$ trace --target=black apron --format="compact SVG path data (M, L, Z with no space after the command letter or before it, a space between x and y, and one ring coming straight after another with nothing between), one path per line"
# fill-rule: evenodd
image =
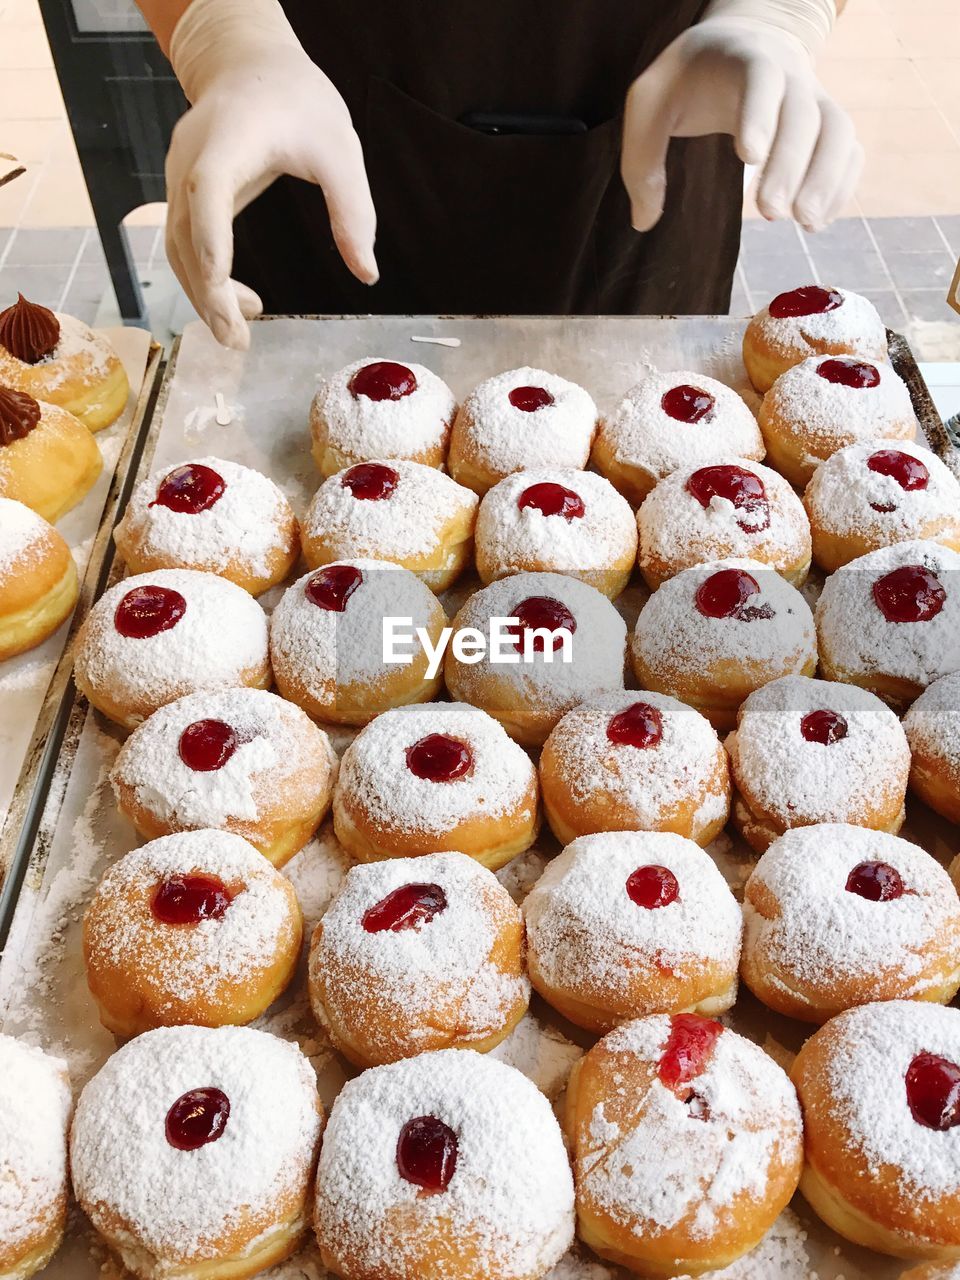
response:
M674 38L697 20L705 0L380 0L284 0L285 11L305 49L342 92L362 142L378 219L376 251L381 281L371 289L352 278L335 251L321 191L300 180L281 178L237 218L235 275L259 292L269 313L601 314L726 313L740 238L742 168L727 137L674 140L669 151L666 208L658 226L642 236L632 230L619 168L622 105L630 83ZM458 122L470 110L572 116L586 122L588 131L566 136L488 136Z

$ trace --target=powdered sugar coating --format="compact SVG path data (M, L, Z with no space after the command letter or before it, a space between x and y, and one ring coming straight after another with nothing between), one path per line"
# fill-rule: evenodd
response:
M41 559L49 548L55 534L49 523L24 504L16 500L0 497L0 589L11 579L28 570L27 565Z
M767 305L750 322L758 331L764 345L769 346L776 357L800 360L825 351L860 354L869 359L884 359L887 348L886 329L875 307L869 300L854 292L831 285L826 287L842 296L841 305L829 311L796 317L773 317Z
M149 1031L122 1046L82 1090L71 1134L70 1156L75 1192L96 1227L102 1215L121 1219L121 1249L145 1250L170 1262L194 1263L218 1257L218 1239L237 1230L250 1243L277 1224L278 1207L289 1213L306 1194L321 1125L314 1070L297 1045L251 1028L182 1026ZM210 1085L224 1091L230 1102L230 1114L221 1137L193 1151L181 1151L167 1143L164 1121L172 1104L187 1091Z
M740 709L738 730L727 740L735 781L749 803L784 828L817 823L857 822L858 815L889 809L905 792L911 756L900 720L883 701L863 688L799 676L788 676L772 681L749 695ZM846 722L846 736L826 745L804 738L800 724L807 714L822 710L837 712Z
M77 318L62 313L54 312L60 327L59 341L51 352L35 364L28 364L15 357L0 344L0 383L10 380L13 385L18 385L17 370L31 374L30 381L33 386L41 385L49 392L57 392L69 381L78 380L84 386L106 377L112 364L117 363L118 358L107 336L95 331ZM42 375L42 385L35 382L38 374Z
M72 1103L66 1063L32 1046L5 1035L0 1035L0 1262L16 1259L21 1250L39 1244L38 1233L49 1231L59 1212L64 1212L67 1192L67 1129ZM20 1275L14 1262L13 1276Z
M915 540L881 548L849 562L828 578L815 609L821 657L847 681L868 683L880 673L924 687L943 675L960 669L960 554L930 541ZM882 613L873 595L873 583L900 566L921 565L936 575L947 595L941 611L927 622L889 622Z
M386 458L414 458L444 445L456 407L455 397L445 382L423 365L407 361L402 362L415 376L418 385L414 392L398 399L373 400L364 395L354 396L348 387L354 374L369 365L383 361L385 357L371 356L353 362L321 380L311 406L311 426L315 442L329 446L354 462Z
M261 473L231 461L209 456L158 469L136 487L116 531L117 545L132 547L141 561L162 560L173 566L219 572L239 562L250 575L268 576L273 568L270 558L289 554L295 521L291 507L277 485ZM189 463L213 469L225 483L224 492L212 506L196 514L175 511L155 501L162 481L172 472Z
M950 770L960 775L960 671L940 678L930 685L911 706L904 717L903 725L911 751L943 760Z
M713 859L691 840L665 832L618 832L582 836L570 843L549 865L524 902L529 946L546 981L574 994L599 987L614 993L628 992L632 969L654 967L676 973L702 962L721 964L735 974L739 961L742 921L739 907ZM625 882L638 867L663 866L675 875L680 888L676 900L656 910L640 908L628 895Z
M501 1280L542 1274L562 1256L573 1240L574 1188L563 1140L547 1099L518 1070L469 1050L443 1050L372 1069L346 1084L331 1110L318 1168L316 1225L321 1248L338 1258L348 1255L367 1274L416 1275L418 1256L429 1257L432 1243L441 1256L467 1239L476 1258L471 1274L497 1276ZM401 1177L395 1159L399 1134L408 1119L432 1115L453 1129L458 1141L457 1167L444 1193L429 1196Z
M482 559L481 574L486 579L498 578L534 567L540 570L566 574L611 569L625 558L631 562L636 550L636 528L631 507L606 479L592 472L546 467L509 475L488 491L480 505L476 531L478 560ZM583 516L567 520L563 515L546 515L534 506L519 507L518 501L529 487L544 483L559 485L576 493L585 507Z

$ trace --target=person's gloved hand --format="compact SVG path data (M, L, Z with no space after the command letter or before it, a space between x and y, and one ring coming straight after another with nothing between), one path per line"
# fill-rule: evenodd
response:
M249 344L247 320L263 310L258 296L231 278L234 216L283 173L318 184L323 190L337 247L350 271L364 283L374 283L378 276L374 252L376 220L360 143L341 95L301 47L276 0L194 0L173 33L170 58L192 106L174 130L166 164L168 206L166 250L171 265L197 311L222 344L244 350Z
M675 39L632 85L626 100L621 171L631 202L633 225L640 231L651 229L661 216L665 194L665 161L670 138L722 133L732 136L739 157L747 164L762 166L757 191L757 207L767 219L792 217L809 229L821 228L834 218L852 194L862 168L863 154L849 118L818 83L808 42L799 35L763 18L739 16L751 6L742 1L737 15L718 12L728 6L716 2L703 20ZM751 7L761 13L764 5L755 0Z

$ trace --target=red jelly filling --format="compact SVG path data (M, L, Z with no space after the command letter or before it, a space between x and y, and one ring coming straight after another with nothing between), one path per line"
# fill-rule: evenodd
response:
M406 752L407 766L416 777L434 782L447 782L455 780L465 775L473 763L472 751L464 742L442 734L430 734L409 747Z
M378 361L364 366L353 375L348 385L351 393L355 398L363 396L373 401L396 401L410 395L417 390L418 383L415 374L407 367L399 363L387 361Z
M764 485L757 475L737 465L727 464L701 468L692 474L686 482L686 488L704 509L708 508L712 499L716 497L728 500L736 510L743 512L745 518L737 522L740 528L747 533L758 533L768 528L770 523L770 511Z
M922 460L898 450L887 449L877 451L868 457L866 464L871 471L894 479L906 493L926 489L929 482L929 470ZM870 503L873 509L882 513L890 513L897 509L895 503Z
M401 1130L397 1144L396 1159L399 1173L406 1180L433 1194L446 1190L455 1173L458 1153L458 1138L449 1126L435 1117L427 1115L414 1118L406 1122Z
M394 469L381 463L360 463L350 468L341 479L341 486L350 490L355 499L376 501L388 498L393 494L399 480L399 473Z
M232 727L221 720L213 719L203 719L188 725L181 734L178 745L179 756L185 765L195 771L206 772L218 770L228 762L240 744L240 740Z
M139 639L150 638L174 627L186 613L187 601L181 593L173 589L155 585L146 585L131 589L122 597L115 611L114 622L117 632L125 637Z
M940 613L946 600L946 592L936 574L921 565L904 565L875 580L872 589L875 602L887 621L894 623L926 622L931 620Z
M363 581L363 576L360 570L350 565L329 565L319 570L308 579L305 588L306 597L317 607L329 611L343 613L350 597Z
M544 516L561 516L568 521L583 517L585 513L585 506L580 496L573 491L561 485L551 482L543 482L532 485L523 491L516 502L520 510L531 508L539 510Z
M216 1087L206 1087L192 1090L184 1094L174 1102L167 1113L165 1125L167 1142L173 1147L185 1151L193 1151L223 1136L230 1113L230 1103L226 1094Z
M728 568L713 573L699 585L695 594L695 603L698 610L704 616L715 619L732 618L743 621L773 618L774 612L769 604L752 605L748 602L760 593L760 586L752 575L738 568Z
M903 895L904 889L902 878L895 868L881 861L866 861L859 864L850 872L845 885L846 890L870 901L883 902L897 899Z
M671 1017L671 1030L658 1066L658 1077L665 1086L676 1092L696 1078L706 1068L717 1040L723 1029L720 1023L694 1014L682 1013Z
M814 285L808 285L777 295L769 305L769 314L775 318L793 318L830 312L842 305L843 297L837 290Z
M551 405L555 402L554 396L546 389L538 386L523 386L513 388L508 394L509 403L516 409L530 413Z
M960 1066L945 1057L927 1052L922 1052L914 1057L905 1075L907 1102L914 1119L921 1126L940 1131L951 1129L960 1123Z
M715 404L715 397L706 390L687 384L682 384L668 390L661 398L661 408L671 418L685 423L694 424L700 421L712 410Z
M155 893L151 905L152 914L163 923L174 925L197 924L206 919L218 919L223 916L232 900L232 896L218 877L202 874L175 875L161 883Z
M648 909L657 909L671 904L677 899L679 892L679 884L674 874L666 867L655 865L649 865L636 868L626 880L626 891L631 900L638 906Z
M854 389L872 388L878 385L880 381L879 371L875 365L849 357L835 357L819 363L816 374L829 382Z
M800 729L802 737L807 741L829 746L847 737L848 727L846 719L838 713L823 708L809 713L801 719Z
M214 506L226 489L225 481L214 469L202 464L187 463L176 468L165 477L158 488L156 497L150 506L161 505L177 513L198 514Z
M607 736L610 741L619 745L628 745L643 749L656 747L662 739L662 715L656 708L641 701L633 704L610 719L607 728Z
M430 922L448 906L447 898L442 887L431 883L413 883L397 888L364 913L361 924L366 932L372 933L405 931Z
M563 603L553 598L536 596L527 598L514 608L512 615L517 618L519 626L513 629L512 634L519 647L522 631L548 631L553 632L566 631L572 636L576 631L576 619ZM535 652L543 652L545 648L545 636L535 634L532 638L532 647ZM553 638L551 647L555 652L563 643L563 636L557 633Z

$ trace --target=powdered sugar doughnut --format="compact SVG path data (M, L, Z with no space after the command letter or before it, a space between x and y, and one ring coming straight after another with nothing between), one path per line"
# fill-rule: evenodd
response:
M576 838L546 869L524 902L531 980L536 990L567 1019L599 1034L621 1022L648 1014L690 1011L713 1015L730 1009L736 998L742 924L740 909L714 861L693 842L673 833L632 831L595 834Z
M731 559L688 568L666 582L650 598L638 617L631 647L633 669L642 687L671 695L699 709L717 729L733 729L740 704L755 689L787 674L813 675L818 658L812 613L800 593L772 570L747 559Z
M361 463L327 479L316 493L305 518L303 533L305 558L312 569L338 560L362 557L391 561L417 574L434 592L447 589L470 562L478 501L476 495L435 468L404 460Z
M477 569L483 583L521 572L556 572L579 578L614 599L627 585L636 555L637 531L631 507L604 478L590 472L544 468L525 471L502 479L482 498L477 523Z
M429 676L427 651L417 642L403 651L414 656L409 663L384 661L384 618L393 617L409 620L408 628L426 630L434 647L448 618L431 590L412 573L391 562L359 559L334 562L305 575L287 589L272 615L270 645L274 675L279 692L319 720L361 726L388 708L435 698L442 681L440 670Z
M913 441L917 432L917 422L908 388L888 363L867 361L850 356L815 356L787 370L768 391L760 408L759 421L770 463L798 488L807 485L818 465L844 447L858 442Z
M755 1246L796 1190L802 1166L802 1123L795 1092L783 1070L756 1045L715 1022L689 1014L648 1017L624 1024L600 1040L573 1068L567 1091L566 1130L573 1147L579 1237L600 1256L651 1277L723 1268Z
M428 707L402 707L386 712L368 725L347 748L343 756L334 795L334 825L339 840L353 857L365 862L460 850L494 871L533 844L539 825L537 774L526 752L512 742L498 722L477 708L441 702Z
M188 568L218 573L256 596L285 578L296 563L300 551L299 526L290 504L274 482L253 469L215 457L206 457L159 469L136 487L114 534L116 545L128 568L134 574L169 568Z
M300 1243L307 1226L309 1189L323 1122L313 1069L297 1045L252 1028L160 1027L130 1041L110 1057L81 1093L71 1134L70 1155L75 1195L98 1232L132 1274L144 1280L177 1275L244 1279L289 1256Z
M4 387L0 379L0 497L20 501L49 522L55 523L83 499L97 481L103 466L101 453L92 435L80 421L64 409L35 400L29 394Z
M912 755L910 786L922 800L951 822L960 823L960 672L942 677L929 686L912 705L904 717L903 725Z
M204 830L165 836L127 854L108 870L95 891L84 917L83 944L88 983L104 1026L118 1036L131 1037L158 1026L244 1024L259 1016L289 986L298 962L303 931L300 907L290 881L278 872L246 841L227 832Z
M67 1130L73 1102L65 1062L6 1035L0 1035L0 1182L4 1193L0 1199L0 1274L7 1280L23 1280L43 1268L59 1247L67 1217Z
M156 709L180 697L199 690L241 686L264 688L271 683L266 614L248 593L222 577L194 570L170 569L130 577L107 590L91 610L79 632L74 669L77 687L99 711L126 728L133 728Z
M372 1069L346 1084L332 1108L318 1167L315 1223L323 1265L345 1280L398 1280L456 1274L459 1280L538 1280L560 1259L572 1242L574 1194L568 1158L549 1102L525 1076L511 1067L471 1051L442 1050Z
M652 370L628 392L615 412L601 423L591 461L633 505L639 506L660 479L681 468L691 468L733 457L759 461L764 455L764 445L754 415L739 395L728 386L701 374L687 371L667 372Z
M847 823L894 834L902 827L910 756L906 736L896 715L878 697L859 687L787 675L751 693L740 708L737 730L726 739L735 786L733 813L735 825L754 850L761 852L787 829L821 823Z
M883 548L851 561L829 577L815 608L822 672L826 678L856 684L873 691L899 711L906 707L926 686L943 675L960 669L960 554L933 542L914 541Z
M800 1189L819 1216L843 1237L873 1250L903 1258L951 1259L960 1257L960 1110L957 1085L960 1080L960 1011L914 1001L894 1001L864 1005L839 1014L804 1043L791 1072L804 1110L806 1162Z
M591 396L580 386L545 370L524 367L503 372L483 381L466 397L457 414L451 435L448 467L456 480L482 495L501 479L513 473L551 466L568 469L581 469L586 466L597 425L597 408Z
M901 1280L960 1280L960 1263L929 1263L910 1269L902 1274Z
M562 844L595 832L630 830L673 832L707 846L720 832L729 816L730 784L727 757L714 729L698 712L678 700L661 694L621 691L590 700L569 711L557 724L543 746L539 766L545 812L553 832Z
M541 745L560 718L570 709L586 699L623 688L626 628L618 612L606 597L583 581L553 573L521 573L496 581L469 598L453 620L454 633L469 627L490 638L494 619L518 618L519 622L503 630L502 652L515 661L496 661L492 642L478 662L461 661L452 645L446 655L445 672L446 685L453 699L479 706L497 719L516 741L528 746ZM551 649L542 631L555 633Z
M269 692L244 688L201 692L181 698L159 709L132 733L118 754L110 776L118 806L148 840L178 831L216 828L244 837L275 865L281 866L309 841L329 809L337 763L326 735L299 708Z
M38 646L61 625L73 610L78 596L78 583L76 567L68 545L55 528L21 502L0 497L0 661Z
M749 378L758 392L765 393L786 370L815 355L852 355L879 362L887 360L887 339L885 327L873 304L859 294L841 288L807 285L779 295L750 321L743 339L743 359Z
M336 1048L358 1067L379 1065L429 1050L470 1047L484 1053L502 1041L524 1016L530 995L524 968L524 928L519 909L493 874L462 853L453 852L353 866L314 934L310 950L309 985L313 1012Z
M371 357L353 362L320 381L309 411L313 458L322 476L331 476L355 464L378 459L407 459L435 467L443 466L456 406L455 396L445 382L420 363L400 363Z
M881 440L855 443L838 451L818 466L803 496L811 524L814 556L820 566L830 573L855 558L885 545L916 539L935 541L960 552L960 484L949 469L927 447L911 441Z
M746 557L775 569L798 587L807 577L811 556L810 528L803 506L789 484L773 470L744 459L727 459L707 467L683 468L660 480L636 513L639 532L639 566L648 585L655 590L664 580L695 564L734 557Z

